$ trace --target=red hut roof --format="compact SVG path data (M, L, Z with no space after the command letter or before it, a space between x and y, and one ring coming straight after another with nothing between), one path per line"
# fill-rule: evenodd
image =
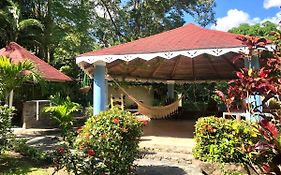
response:
M20 62L25 60L29 60L35 64L35 66L38 70L43 79L47 80L48 81L59 81L57 82L64 81L71 81L71 78L62 73L53 67L36 56L18 44L14 42L10 42L6 47L1 49L0 51L0 55L9 57L10 58L12 62Z

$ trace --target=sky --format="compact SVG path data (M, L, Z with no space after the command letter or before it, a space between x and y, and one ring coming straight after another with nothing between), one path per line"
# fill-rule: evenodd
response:
M277 23L281 20L281 0L216 0L216 7L215 9L217 24L208 26L209 28L223 31L227 31L232 28L244 23L254 24L261 23L267 20L272 22ZM193 22L191 18L187 18L186 22Z

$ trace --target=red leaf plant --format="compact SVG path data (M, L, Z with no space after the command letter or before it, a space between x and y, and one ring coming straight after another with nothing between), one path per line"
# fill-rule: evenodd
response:
M281 35L275 33L276 37L276 46L275 50L271 52L269 57L259 59L266 60L266 64L259 69L256 70L244 68L237 72L236 73L237 79L229 81L229 87L226 95L219 90L215 91L217 95L226 105L228 110L238 101L243 106L244 99L246 99L254 95L258 95L263 97L261 106L256 106L248 103L245 107L248 112L253 115L257 114L263 119L259 122L258 129L262 136L259 142L246 149L250 152L254 152L256 156L254 160L260 160L255 162L251 161L245 163L250 166L254 171L268 174L273 173L277 175L281 175L281 143L280 128L270 120L274 118L281 124L281 116L276 112L270 111L266 113L261 111L259 107L265 108L267 106L268 100L277 95L281 95L281 46ZM270 52L265 49L265 45L268 43L265 39L261 39L254 37L247 37L241 36L237 39L241 40L248 48L249 53L243 54L237 58L249 59L258 54L258 56L264 55L263 52ZM256 50L260 48L264 48L261 50Z

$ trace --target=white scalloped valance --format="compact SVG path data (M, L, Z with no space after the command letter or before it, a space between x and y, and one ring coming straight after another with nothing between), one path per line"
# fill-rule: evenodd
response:
M243 52L244 53L248 53L248 47L244 46L243 47L227 48L223 48L203 49L188 50L182 51L172 51L166 52L148 53L134 54L114 55L109 55L89 56L85 56L77 57L76 59L76 63L78 64L82 62L87 62L85 63L93 64L97 62L101 62L110 63L117 60L130 61L135 60L133 59L140 58L146 60L150 60L156 57L161 57L166 59L170 59L175 57L181 55L191 58L193 58L202 54L207 54L215 56L220 56L230 52L239 53ZM269 50L273 50L274 49L274 45L268 45L265 47Z

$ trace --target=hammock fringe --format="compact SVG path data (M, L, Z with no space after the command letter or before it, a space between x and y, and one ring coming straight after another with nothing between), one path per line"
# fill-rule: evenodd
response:
M179 105L180 100L184 97L182 95L179 99L172 103L168 105L164 106L153 106L147 105L139 101L128 93L125 89L120 86L118 82L116 82L111 76L111 78L113 81L119 88L122 91L134 102L138 105L138 113L145 115L150 118L153 119L161 119L166 117L169 116L177 111L178 111Z

